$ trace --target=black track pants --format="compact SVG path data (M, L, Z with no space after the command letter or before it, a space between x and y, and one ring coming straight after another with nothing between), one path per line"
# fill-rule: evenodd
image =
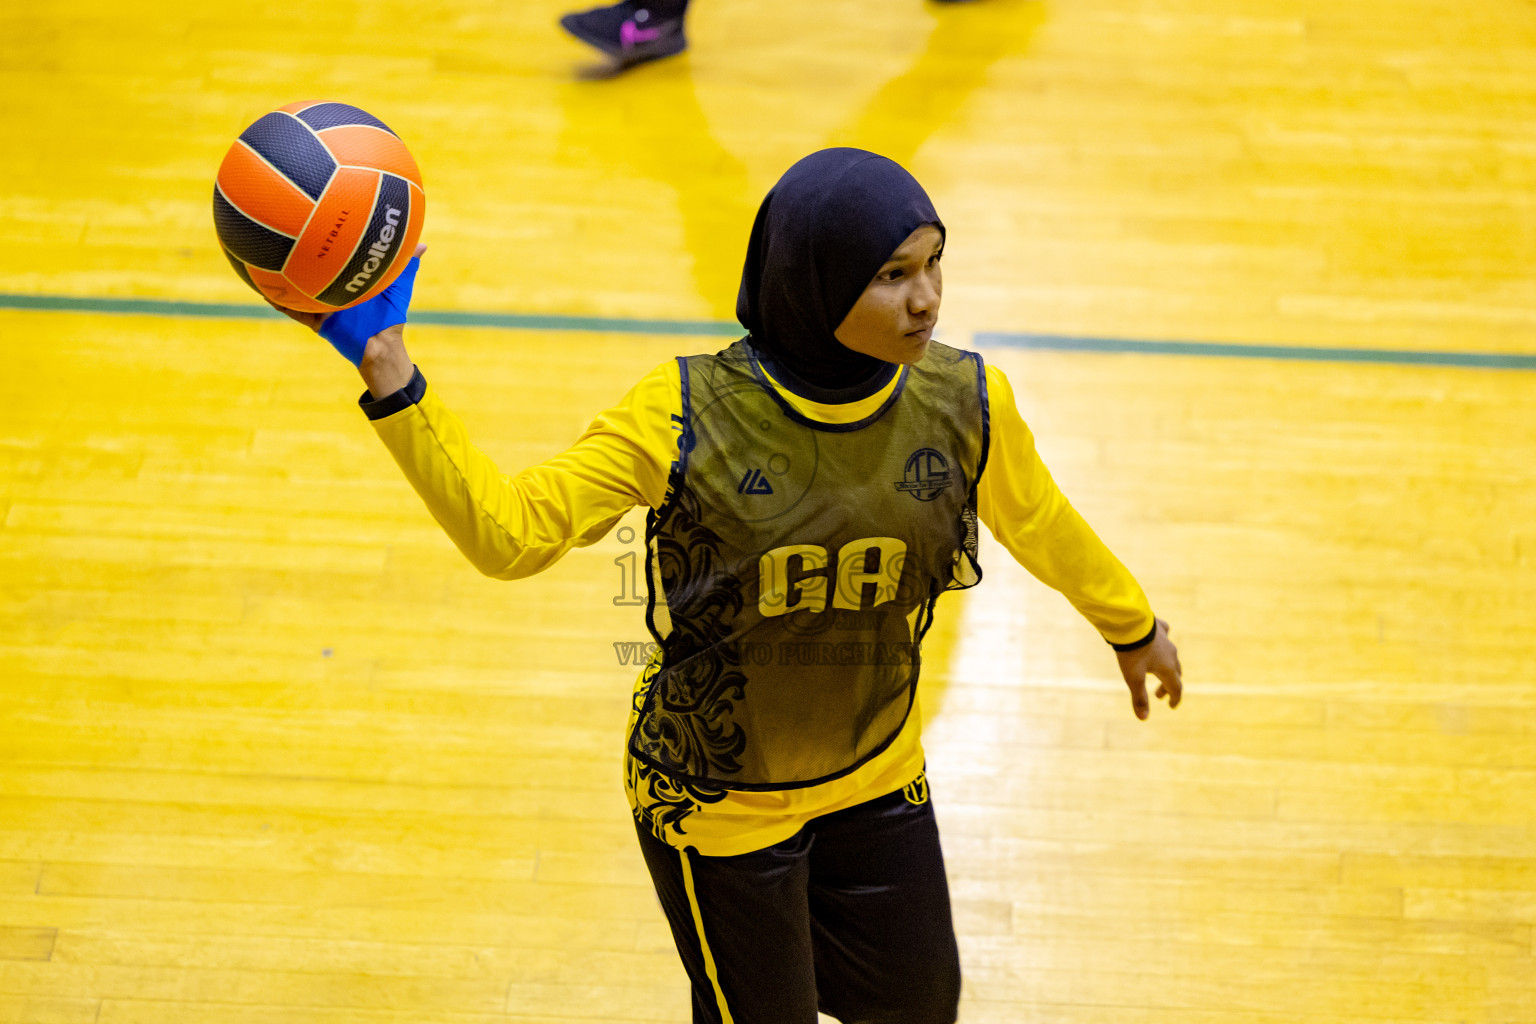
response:
M669 847L638 826L641 847L693 988L693 1024L815 1024L818 1009L846 1024L954 1024L960 989L960 970L939 836L922 782L884 797L812 820L796 836L768 849L733 857L707 857Z

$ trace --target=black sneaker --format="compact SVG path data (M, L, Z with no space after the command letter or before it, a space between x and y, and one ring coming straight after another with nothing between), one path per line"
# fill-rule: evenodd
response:
M612 57L618 70L682 52L686 47L683 16L663 18L656 15L640 0L624 0L618 4L564 15L559 22L571 34Z

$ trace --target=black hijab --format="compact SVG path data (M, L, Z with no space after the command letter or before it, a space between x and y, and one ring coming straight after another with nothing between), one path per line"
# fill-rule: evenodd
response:
M813 153L792 166L765 197L752 228L737 306L737 317L750 334L752 346L771 371L785 372L821 391L847 391L888 380L896 366L847 349L833 334L891 253L917 228L928 223L945 230L922 186L897 163L877 154L850 148L832 148Z

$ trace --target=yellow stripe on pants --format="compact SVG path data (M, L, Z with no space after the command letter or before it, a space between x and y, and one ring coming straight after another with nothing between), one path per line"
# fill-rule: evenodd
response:
M720 1012L723 1024L734 1024L733 1020L719 982L715 963L705 935L701 912L696 896L690 860L687 851L679 851L683 872L684 883L704 960L706 973L712 985Z

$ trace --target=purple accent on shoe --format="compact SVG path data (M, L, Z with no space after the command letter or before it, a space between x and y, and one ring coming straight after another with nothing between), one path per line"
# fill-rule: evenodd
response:
M654 0L624 0L616 4L564 15L560 20L561 26L575 37L614 58L613 70L620 71L638 64L679 53L686 49L683 14L687 6L686 2L673 2L664 6L665 10L675 12L675 16L659 16L654 8Z
M628 20L623 23L620 33L621 44L624 50L630 50L636 45L655 41L661 34L660 29L640 29L634 20Z

